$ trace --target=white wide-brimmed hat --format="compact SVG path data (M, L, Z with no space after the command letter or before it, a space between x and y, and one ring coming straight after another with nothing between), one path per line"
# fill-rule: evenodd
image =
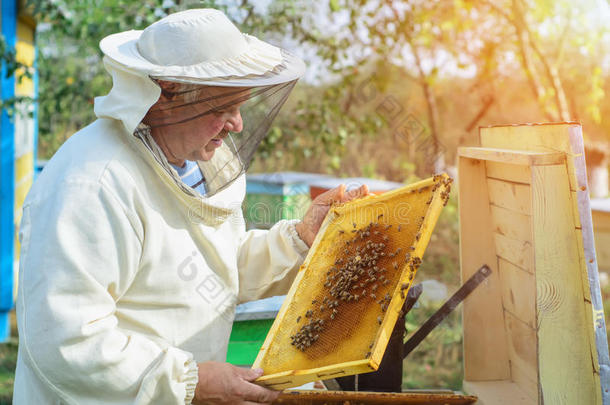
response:
M213 9L192 9L172 14L152 24L144 30L132 30L106 36L100 43L100 47L106 56L130 70L156 78L175 81L220 86L261 86L278 84L296 80L304 74L305 66L302 60L289 52L257 39L253 36L242 33L221 11Z

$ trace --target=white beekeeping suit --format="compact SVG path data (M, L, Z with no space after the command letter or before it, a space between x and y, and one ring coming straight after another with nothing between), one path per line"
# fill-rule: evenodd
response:
M190 404L197 382L197 363L212 360L224 362L236 303L286 293L309 247L299 237L293 221L281 221L268 231L246 231L240 205L245 197L245 170L249 156L238 156L235 149L222 147L211 161L198 163L206 177L215 170L225 174L224 183L212 184L209 195L200 195L181 182L151 139L134 133L153 104L160 98L161 90L150 76L181 78L179 66L167 67L178 71L165 72L121 62L107 42L105 66L114 79L111 93L94 101L97 120L68 139L43 170L25 201L20 231L21 253L17 307L20 340L14 397L14 404ZM302 66L283 78L264 73L288 63L277 51L265 59L260 47L258 53L242 49L233 61L225 54L229 76L238 76L234 85L248 84L238 77L264 76L269 86L297 79L302 73ZM219 17L215 10L190 10L186 17L203 12L205 22ZM140 30L125 33L139 39ZM222 70L222 62L207 67ZM185 70L197 65L189 61Z

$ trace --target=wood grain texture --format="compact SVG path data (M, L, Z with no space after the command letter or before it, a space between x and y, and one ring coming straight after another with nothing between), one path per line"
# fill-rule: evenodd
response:
M536 284L534 275L502 259L498 260L502 294L503 308L532 329L536 328Z
M497 381L469 381L465 380L463 384L463 392L475 394L479 398L475 405L537 405L536 400L531 399L517 384L509 380Z
M493 222L493 228L495 232L509 238L519 240L525 242L532 242L531 217L517 212L500 207L491 205L491 211Z
M532 241L523 241L510 238L498 233L493 234L497 255L498 257L507 261L532 274L534 271L534 255Z
M464 361L465 379L470 381L501 380L510 378L510 371L501 297L501 293L493 235L493 225L486 182L486 171L484 162L464 157L459 157L459 182L460 256L461 278L465 282L478 268L487 263L493 273L464 301L463 310L464 344Z
M501 163L530 166L535 165L550 165L563 164L565 161L565 154L556 152L544 152L526 151L520 150L518 153L511 149L506 149L490 147L460 147L458 150L459 155L473 159L477 159Z
M575 175L573 157L579 153L574 151L571 146L569 133L571 129L576 127L580 128L580 125L573 123L556 123L558 124L540 125L521 125L499 126L480 128L479 134L481 147L485 147L540 152L565 152L567 155L566 163L568 168L570 187L572 191L578 190L578 183Z
M510 313L506 311L505 319L509 345L509 356L511 367L511 379L532 399L538 399L538 368L537 347L536 330L519 319Z
M538 319L538 352L541 393L544 403L563 404L597 404L601 399L600 393L596 392L595 376L593 371L592 362L591 343L590 325L586 321L585 307L581 274L581 267L574 225L570 189L565 165L533 167L533 209Z
M531 206L530 187L529 185L517 184L505 181L489 178L488 178L487 182L489 193L489 198L491 203L499 207L505 208L522 214L527 215L531 215Z
M503 163L490 161L486 161L487 175L490 179L491 178L522 184L531 184L531 174L530 167L526 165L522 165Z

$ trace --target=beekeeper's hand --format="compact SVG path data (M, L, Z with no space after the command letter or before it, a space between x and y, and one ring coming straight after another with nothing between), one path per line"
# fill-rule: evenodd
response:
M334 203L344 203L354 199L369 195L368 186L364 185L358 188L346 192L346 186L343 184L337 187L317 196L313 201L311 205L308 209L302 221L296 225L296 229L301 239L309 246L311 246L322 223L330 207Z
M195 395L192 404L196 405L211 404L219 405L230 404L237 404L241 405L254 404L269 404L279 396L279 392L270 390L255 384L252 382L263 374L263 371L259 369L250 369L240 368L227 363L215 362L210 362L198 363L198 382L195 391Z

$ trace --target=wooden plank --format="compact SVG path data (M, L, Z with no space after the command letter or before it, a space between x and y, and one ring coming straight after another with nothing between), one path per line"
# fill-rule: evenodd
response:
M493 221L493 226L495 232L510 238L527 242L532 242L531 220L530 216L518 213L501 207L491 206L491 213Z
M556 124L540 125L532 124L488 127L484 128L480 128L480 143L481 147L497 148L519 150L526 150L538 152L565 152L569 157L579 152L572 151L569 135L571 128L581 126L576 123L558 123ZM573 158L567 158L566 161L568 168L570 187L572 191L576 191L579 187L574 172L574 165Z
M532 328L536 328L536 284L534 275L525 271L510 263L502 259L499 259L499 272L501 284L503 307L515 317Z
M581 228L580 216L578 204L578 192L572 191L571 191L570 195L572 207L572 211L574 223L576 228Z
M487 264L493 272L488 279L473 292L464 303L463 310L464 345L464 361L465 379L472 381L510 379L510 371L506 338L504 327L500 285L493 239L493 226L490 209L485 170L485 165L482 161L459 157L459 179L460 253L461 279L466 280L482 265Z
M588 282L587 272L582 270L586 269L586 260L584 254L582 230L576 228L576 233L577 249L579 256L579 260L581 272L580 271L583 284L583 286L587 286L589 281ZM591 292L589 288L583 288L583 298L587 301L591 302ZM592 311L584 311L588 313Z
M511 365L511 372L512 380L517 383L520 387L531 399L538 399L538 367L536 330L515 317L511 313L505 312L505 318L506 328L508 336L509 348L509 357ZM531 309L535 311L535 306Z
M464 392L477 396L479 398L475 405L536 405L537 401L531 398L515 383L509 380L497 381L470 381L466 380L462 383Z
M527 215L531 215L531 207L530 186L528 185L518 184L489 178L487 182L488 186L490 202L495 205Z
M601 393L596 391L595 375L592 365L592 357L598 354L591 352L591 336L589 330L591 326L586 321L585 307L576 233L574 229L570 191L565 165L533 167L533 204L534 238L537 292L538 321L538 356L541 391L544 403L589 404L601 404Z
M524 150L516 151L512 149L508 149L484 147L458 147L458 155L469 158L495 162L529 166L536 165L550 165L563 164L565 161L565 154L557 152L539 152Z
M537 401L538 387L538 381L530 379L527 375L515 362L511 362L511 373L513 381L526 395L534 401Z
M523 241L510 238L498 233L493 233L497 256L515 265L524 270L533 274L534 268L534 257L533 246L530 241Z
M585 313L587 317L587 323L595 328L589 328L592 357L592 365L597 374L595 380L596 390L601 396L600 400L605 404L610 403L610 359L604 315L604 310L599 279L597 261L595 257L595 246L591 213L591 204L588 191L583 133L581 126L576 126L569 129L571 147L573 152L571 159L574 164L574 172L578 187L578 204L580 217L583 252L585 267L581 267L583 283L583 287L588 290L590 301L585 300Z
M407 392L397 393L338 391L308 390L289 390L281 393L278 399L273 404L316 405L331 405L360 404L364 405L373 404L408 404L419 405L423 404L430 405L464 405L476 403L477 398L473 396L467 396L458 394L451 392L442 393L428 392Z
M516 183L529 184L531 183L531 171L529 166L497 162L490 161L486 161L487 177Z

